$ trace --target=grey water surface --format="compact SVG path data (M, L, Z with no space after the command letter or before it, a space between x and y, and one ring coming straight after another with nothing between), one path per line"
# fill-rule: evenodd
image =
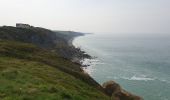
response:
M147 35L134 36L132 35L122 36L98 34L92 34L76 38L73 42L74 45L81 48L92 56L98 57L91 60L85 60L84 63L92 65L85 69L95 80L101 84L106 81L110 80L114 80L120 84L124 89L142 97L146 100L170 100L170 36L162 35L157 36Z

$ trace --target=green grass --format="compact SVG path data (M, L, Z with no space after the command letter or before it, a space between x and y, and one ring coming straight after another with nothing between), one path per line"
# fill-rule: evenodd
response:
M11 41L0 41L0 100L109 100L109 97L104 94L104 93L97 89L97 83L93 82L93 81L88 75L84 74L79 65L73 63L68 60L61 57L58 54L50 52L46 50L42 49L30 44L23 43Z

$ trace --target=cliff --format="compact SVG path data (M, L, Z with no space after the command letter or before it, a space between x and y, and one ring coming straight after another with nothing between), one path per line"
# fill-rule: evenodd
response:
M72 62L71 59L74 57L82 58L90 56L85 54L80 50L69 44L70 40L71 40L76 36L82 35L82 33L73 32L65 31L53 31L46 29L37 27L25 28L19 28L7 26L3 26L5 27L0 27L0 99L3 100L15 100L13 99L20 100L110 100L111 95L105 91L107 90L99 84L94 80L88 74L84 73L82 69L80 64ZM111 98L115 97L113 94ZM117 100L116 98L112 100Z

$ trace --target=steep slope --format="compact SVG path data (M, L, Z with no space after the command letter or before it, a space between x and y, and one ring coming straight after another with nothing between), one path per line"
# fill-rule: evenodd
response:
M37 27L21 28L6 26L0 28L0 100L108 100L112 98L111 100L143 100L139 97L124 91L121 87L113 82L110 85L110 82L103 87L99 84L92 78L88 74L83 71L80 64L76 62L72 62L74 58L81 59L85 57L91 57L86 54L78 48L76 48L72 45L70 43L74 37L78 36L83 35L82 33L66 31L53 31L46 29Z
M8 26L2 26L4 27L0 27L0 39L13 40L22 42L31 43L32 43L40 47L45 48L52 48L59 44L61 44L62 41L62 45L63 44L67 42L62 38L58 37L55 32L42 28L35 27L29 28L20 28Z
M0 27L0 39L5 40L10 40L22 42L29 43L31 43L38 46L39 47L55 51L63 57L69 59L76 58L74 57L79 58L90 57L90 56L81 51L79 48L75 48L74 46L70 45L72 41L73 38L77 36L83 35L82 33L67 31L53 31L46 29L38 27L22 28L7 26L2 26L4 27Z
M71 75L68 71L73 71L79 73L83 72L82 71L79 66L59 56L55 53L52 53L46 50L41 49L31 44L17 42L11 41L0 41L0 99L3 100L109 100L108 96L96 89L95 85L94 85L87 81L83 81L80 77L84 77L82 76Z

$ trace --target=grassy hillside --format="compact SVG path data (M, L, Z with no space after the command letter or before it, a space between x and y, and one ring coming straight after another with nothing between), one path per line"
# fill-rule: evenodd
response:
M89 58L90 56L84 52L70 44L73 38L77 36L83 35L82 33L66 31L59 31L55 32L47 29L35 27L25 28L21 28L6 26L2 26L4 27L0 27L0 100L111 100L142 100L141 98L125 91L116 83L111 81L107 82L103 87L92 78L86 73L82 70L81 66L75 59L79 60L84 58Z
M12 41L1 40L0 43L0 100L109 100L109 97L107 96L102 92L97 89L97 83L93 82L93 81L88 75L84 74L79 65L75 64L55 53L43 49L31 44Z

